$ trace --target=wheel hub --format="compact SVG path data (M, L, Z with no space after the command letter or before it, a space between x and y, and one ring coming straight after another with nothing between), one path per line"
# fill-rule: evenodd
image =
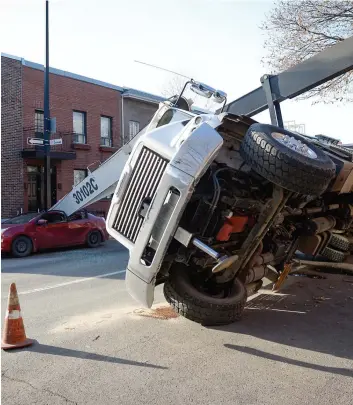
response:
M18 251L22 253L26 250L26 243L21 241L21 242L18 243L17 246Z
M317 154L307 145L300 140L295 138L288 135L282 134L277 132L273 132L272 134L273 138L290 149L295 151L301 154L302 155L312 159L316 159L317 158Z

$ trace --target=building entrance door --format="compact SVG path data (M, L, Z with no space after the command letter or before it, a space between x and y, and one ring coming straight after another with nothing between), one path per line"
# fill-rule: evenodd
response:
M28 204L28 211L37 211L41 209L41 174L40 167L34 166L27 166L27 172L28 182L27 186Z
M28 211L40 211L44 209L44 166L27 166L27 172L28 182L27 186L28 204ZM51 206L57 202L57 185L56 167L52 165L50 174L51 182Z

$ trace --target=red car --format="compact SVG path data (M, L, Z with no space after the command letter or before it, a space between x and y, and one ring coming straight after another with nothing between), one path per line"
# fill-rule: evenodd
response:
M61 211L51 211L40 213L29 213L17 216L1 223L1 253L11 253L16 257L24 257L40 250L71 246L80 245L87 245L90 247L97 247L109 237L107 232L104 218L95 216L84 211L79 211L67 217L65 213Z

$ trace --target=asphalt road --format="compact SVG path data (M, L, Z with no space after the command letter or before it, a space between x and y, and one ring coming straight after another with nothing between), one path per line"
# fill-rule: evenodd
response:
M2 259L2 323L4 318L9 284L14 281L17 285L27 336L38 340L32 347L12 352L2 352L2 404L144 404L286 404L290 405L317 404L353 404L353 278L346 276L331 276L324 280L293 277L279 296L264 292L249 302L242 321L226 327L206 328L174 315L167 307L160 288L157 289L156 304L152 311L143 310L125 291L123 270L127 261L127 253L115 241L109 241L104 247L95 250L79 249L36 255L25 259Z

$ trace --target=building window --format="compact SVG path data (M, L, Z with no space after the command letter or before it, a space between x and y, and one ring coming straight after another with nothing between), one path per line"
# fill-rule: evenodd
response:
M140 123L136 121L129 121L129 136L131 140L139 131L140 125Z
M87 170L83 169L75 169L74 172L74 186L75 186L85 179L87 176Z
M73 122L74 142L77 143L86 144L86 114L85 112L73 111Z
M101 140L100 144L103 146L108 146L108 147L112 146L112 119L109 117L101 116Z
M41 138L43 138L44 132L44 112L41 110L35 110L35 136Z

